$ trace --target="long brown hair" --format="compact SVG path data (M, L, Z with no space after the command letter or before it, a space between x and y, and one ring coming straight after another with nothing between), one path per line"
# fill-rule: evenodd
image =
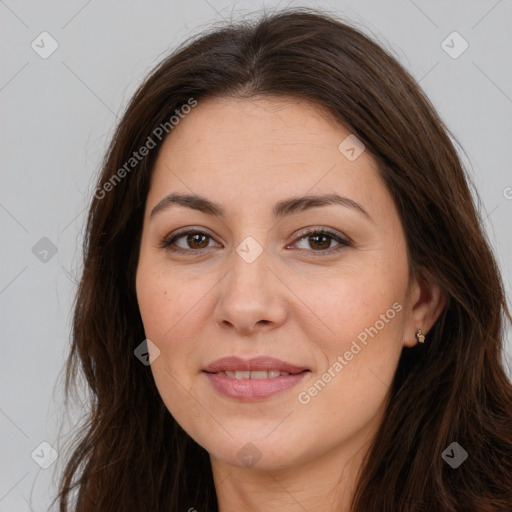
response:
M512 511L512 386L503 367L504 320L511 321L499 272L449 132L418 84L387 51L356 29L324 13L308 9L292 9L210 30L187 42L159 64L138 89L122 117L105 158L88 217L83 253L83 274L77 291L73 322L72 345L66 369L66 404L77 374L86 376L91 397L90 410L77 436L62 477L58 496L61 512L116 512L218 510L208 453L182 430L167 410L157 390L150 369L134 357L134 350L145 338L135 292L135 279L144 210L151 174L163 137L157 138L155 129L164 125L172 137L169 118L185 104L215 96L269 96L302 98L324 108L359 138L376 162L401 216L408 247L411 270L421 272L441 286L447 304L423 345L403 349L383 422L363 464L352 505L352 512L461 511ZM468 451L468 458L455 470L442 459L442 452L454 441ZM134 151L148 144L149 136L156 145L135 165L126 166Z

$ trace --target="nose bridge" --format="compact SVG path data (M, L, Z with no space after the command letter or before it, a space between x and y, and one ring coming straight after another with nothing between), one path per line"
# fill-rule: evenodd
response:
M260 301L263 295L269 292L268 274L271 273L269 269L269 251L253 237L248 235L236 248L232 258L232 270L228 280L230 291L236 294L243 294L246 298L259 296Z
M232 257L232 267L222 284L215 314L217 322L231 325L241 331L251 331L257 324L278 323L284 319L286 309L282 295L278 292L279 282L270 269L270 254L254 237L247 237L236 247Z

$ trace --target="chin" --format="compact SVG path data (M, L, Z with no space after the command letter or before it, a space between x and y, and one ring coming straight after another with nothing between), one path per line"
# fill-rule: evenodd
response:
M307 457L307 453L301 453L297 451L298 442L276 436L272 441L264 436L252 439L245 433L238 436L233 432L233 438L225 439L219 442L210 439L202 445L209 453L212 461L232 466L239 468L243 468L266 471L274 471L293 467L300 463L300 459Z

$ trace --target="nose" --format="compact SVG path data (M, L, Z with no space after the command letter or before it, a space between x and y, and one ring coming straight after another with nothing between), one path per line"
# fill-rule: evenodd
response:
M269 257L268 259L265 249L255 261L248 262L237 253L233 253L233 267L219 284L219 294L214 313L214 320L224 329L231 329L242 335L250 335L262 330L271 330L281 325L285 322L288 312L287 288L283 281L286 281L277 272L269 267Z

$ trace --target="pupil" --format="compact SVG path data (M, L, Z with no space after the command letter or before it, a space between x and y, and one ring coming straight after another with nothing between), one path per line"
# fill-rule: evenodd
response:
M324 235L315 235L310 238L312 239L322 239L324 240L323 244L321 241L320 243L314 242L315 245L321 245L324 247L320 247L323 249L328 248L330 244L330 242L327 242L327 246L325 246L325 242L330 238Z
M195 234L193 235L189 235L188 240L189 243L201 245L200 249L201 248L203 248L203 246L200 241L198 243L197 239L199 238L203 238L203 243L204 245L204 240L206 237L206 235L199 234Z

